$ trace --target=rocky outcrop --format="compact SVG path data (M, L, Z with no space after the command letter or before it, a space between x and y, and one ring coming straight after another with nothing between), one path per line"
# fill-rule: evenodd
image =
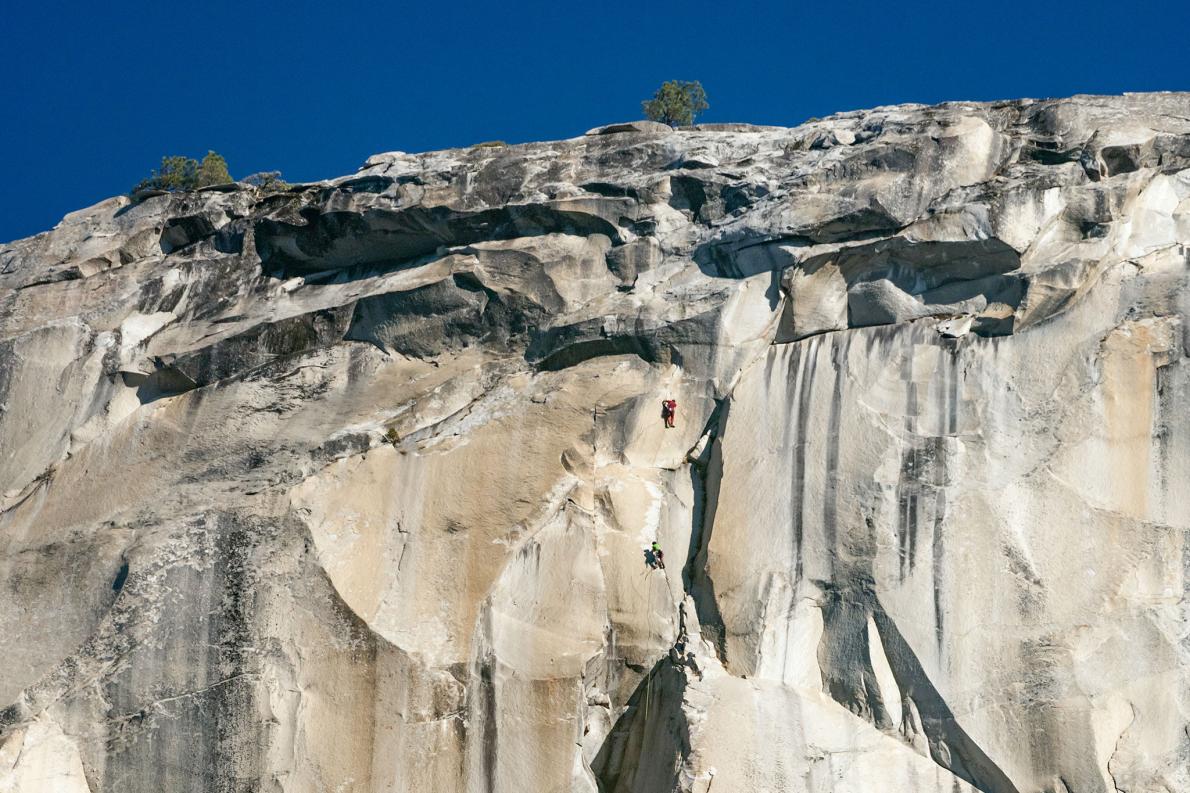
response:
M1190 94L894 107L838 115L798 127L610 125L569 141L371 157L355 176L270 193L251 186L107 201L69 216L53 231L0 247L0 491L0 791L485 791L715 791L1074 793L1190 791L1190 526L1187 316L1190 305ZM663 427L664 398L678 400L676 428ZM665 569L653 567L652 540L665 548Z

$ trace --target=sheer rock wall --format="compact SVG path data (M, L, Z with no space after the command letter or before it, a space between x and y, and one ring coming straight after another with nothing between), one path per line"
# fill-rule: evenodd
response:
M0 792L418 791L631 793L736 791L1068 793L1190 791L1190 369L1187 364L1190 258L1190 94L1147 95L888 108L837 115L797 127L614 125L568 141L372 157L356 175L267 194L244 185L105 202L70 215L54 230L0 249ZM662 399L678 400L677 426L663 428ZM665 548L665 570L649 566L654 538Z

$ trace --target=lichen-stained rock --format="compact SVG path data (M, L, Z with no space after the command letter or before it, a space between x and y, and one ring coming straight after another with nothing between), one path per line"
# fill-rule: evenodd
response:
M0 793L244 791L706 793L743 790L1046 793L1190 791L1190 488L1190 333L1190 95L1143 95L858 110L798 126L610 124L568 141L372 156L356 175L271 193L249 186L112 199L70 215L52 231L0 247ZM677 400L676 427L664 426L665 399Z

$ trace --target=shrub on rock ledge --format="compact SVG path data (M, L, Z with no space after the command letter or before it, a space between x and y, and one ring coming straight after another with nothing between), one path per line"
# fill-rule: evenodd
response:
M179 155L163 157L160 169L154 171L152 176L138 183L132 190L133 194L148 190L158 190L172 192L193 190L203 187L228 183L232 181L225 158L213 151L208 151L201 163L192 158Z
M283 179L280 171L270 171L268 172L260 172L252 174L244 178L243 182L267 192L279 192L289 189L292 185Z

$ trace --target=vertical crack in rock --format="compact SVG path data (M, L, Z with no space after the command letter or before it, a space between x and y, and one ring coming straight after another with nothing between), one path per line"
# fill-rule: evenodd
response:
M945 543L944 538L946 514L946 496L944 474L946 455L945 438L933 438L933 455L936 462L934 469L934 519L932 524L931 561L931 588L933 596L934 633L938 651L940 655L944 648L944 600L943 583L946 569L945 564Z
M721 663L727 663L725 628L715 595L715 587L707 563L707 558L722 472L720 459L721 451L719 440L725 430L730 412L730 396L717 401L705 428L706 445L700 457L690 463L690 473L695 499L692 512L691 546L694 550L682 572L685 591L693 598L704 639L714 647Z

